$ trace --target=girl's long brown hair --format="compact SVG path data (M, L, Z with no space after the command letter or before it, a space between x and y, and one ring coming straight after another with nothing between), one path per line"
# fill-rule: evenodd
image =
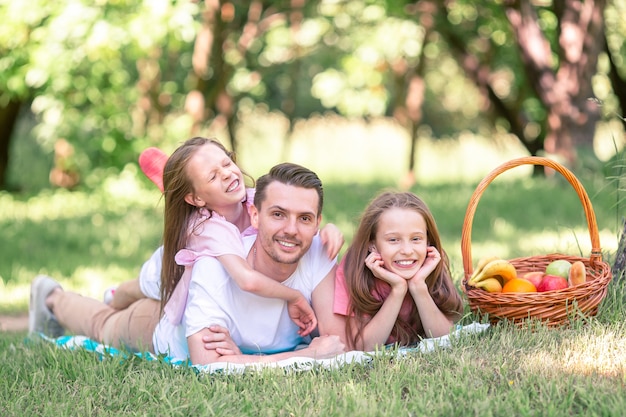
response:
M161 299L161 312L169 300L186 267L178 265L175 261L175 256L178 251L186 247L189 233L189 225L192 214L199 208L188 204L185 200L186 195L194 192L193 186L186 169L190 159L198 149L207 144L215 145L224 152L236 164L236 158L234 153L229 151L215 138L194 137L189 139L176 149L168 159L164 168L163 179L165 203L164 213L163 252L160 293ZM244 173L251 183L254 187L254 180Z
M377 300L372 294L377 279L365 264L365 260L369 252L370 243L375 240L378 224L382 213L391 208L397 208L413 210L422 215L426 223L428 244L435 247L441 255L441 260L435 269L426 279L428 290L435 303L445 315L455 321L460 319L463 309L462 300L452 281L449 269L449 260L442 246L436 223L433 216L425 203L414 194L406 192L384 192L371 201L362 215L360 223L352 242L345 255L344 271L349 298L349 308L346 320L346 334L351 348L358 349L362 341L362 332L368 320L378 312L382 305L382 301ZM397 318L391 333L396 339L398 344L404 346L416 343L423 337L429 337L425 333L417 308L414 307L410 319L407 321ZM354 323L357 332L351 331Z

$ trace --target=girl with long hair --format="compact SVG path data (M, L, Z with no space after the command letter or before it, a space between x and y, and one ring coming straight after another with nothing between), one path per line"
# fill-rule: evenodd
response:
M460 319L463 308L462 300L451 279L448 258L441 244L439 233L433 216L427 206L420 198L409 192L384 192L373 199L364 211L354 238L338 268L335 281L334 313L345 320L345 334L347 345L352 349L369 351L379 346L395 343L406 346L417 343L423 338L437 337L448 334L454 322Z

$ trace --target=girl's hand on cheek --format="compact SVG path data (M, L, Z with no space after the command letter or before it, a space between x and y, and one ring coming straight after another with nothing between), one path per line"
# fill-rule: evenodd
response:
M381 255L375 252L372 252L366 257L365 262L366 266L370 269L375 277L390 284L392 287L405 284L407 282L403 278L385 268Z
M433 246L428 246L426 257L422 265L415 275L412 279L420 281L424 281L435 269L441 260L441 256L437 249Z

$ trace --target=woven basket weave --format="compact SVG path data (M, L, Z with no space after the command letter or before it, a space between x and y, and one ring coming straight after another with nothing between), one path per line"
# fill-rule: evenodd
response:
M501 320L509 320L519 326L524 326L529 318L538 319L551 328L568 324L573 320L596 315L600 303L606 295L608 284L612 277L610 265L603 263L595 214L587 194L579 180L567 169L555 161L540 157L523 157L506 162L495 169L482 180L471 197L466 213L463 226L461 244L464 273L462 289L468 299L471 310L483 316L487 315L491 323L495 324ZM561 290L532 293L491 293L468 285L467 283L473 272L471 250L471 234L474 215L480 198L488 185L500 174L515 167L529 165L541 165L554 169L564 176L577 192L584 209L592 245L590 257L586 258L565 255L557 253L545 255L511 259L509 261L515 266L519 277L530 271L544 271L548 264L557 259L564 259L570 262L582 261L586 267L587 282Z

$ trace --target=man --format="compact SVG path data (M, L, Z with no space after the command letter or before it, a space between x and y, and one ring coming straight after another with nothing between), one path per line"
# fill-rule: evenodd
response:
M285 301L260 297L240 290L215 258L202 258L194 264L184 319L180 325L172 325L165 315L156 325L156 320L150 321L150 312L158 302L150 299L139 300L125 310L117 311L98 301L63 291L58 284L48 278L40 279L31 292L32 316L31 329L43 329L42 321L54 324L54 313L59 323L74 333L84 334L110 344L120 343L135 348L147 345L146 337L137 339L134 314L138 313L144 335L147 329L152 330L152 343L147 348L153 352L166 354L176 359L191 359L192 364L206 364L218 361L241 363L277 361L295 356L318 358L331 357L343 352L344 346L339 337L326 335L323 317L332 312L333 284L336 263L327 258L317 233L321 218L323 191L321 182L315 173L296 164L279 164L258 180L251 220L259 235L245 238L244 243L249 252L248 261L256 270L302 292L311 302L318 318L320 337L314 338L306 348L294 352L297 346L306 341L298 333L298 327L290 320ZM220 346L231 346L227 341L221 342L226 331L239 349L218 350ZM80 311L80 317L67 309L70 304ZM206 349L204 345L207 340L214 343L215 348ZM123 328L121 332L108 324L110 321ZM219 352L230 352L226 356Z

